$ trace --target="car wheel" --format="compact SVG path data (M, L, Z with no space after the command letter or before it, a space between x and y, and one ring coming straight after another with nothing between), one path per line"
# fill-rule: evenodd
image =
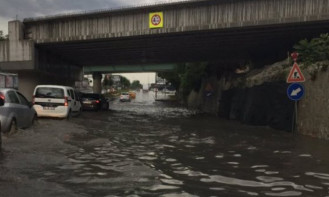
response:
M15 119L12 119L10 125L8 135L9 135L13 134L17 132L17 123Z
M32 126L36 124L37 124L38 118L37 114L34 114L34 116L32 120Z

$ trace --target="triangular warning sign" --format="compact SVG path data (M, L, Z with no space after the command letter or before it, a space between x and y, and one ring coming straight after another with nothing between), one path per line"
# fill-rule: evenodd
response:
M303 82L305 82L305 79L298 65L296 64L298 63L294 63L292 69L291 69L287 79L287 83Z

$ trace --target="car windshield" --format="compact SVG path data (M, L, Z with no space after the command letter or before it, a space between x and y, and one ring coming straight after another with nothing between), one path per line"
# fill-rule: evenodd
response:
M120 95L129 95L129 93L125 92Z
M36 90L36 92L35 97L46 98L64 98L64 90L61 88L55 88L45 87L41 87Z
M100 97L100 95L98 94L82 94L82 98L86 98L99 99Z

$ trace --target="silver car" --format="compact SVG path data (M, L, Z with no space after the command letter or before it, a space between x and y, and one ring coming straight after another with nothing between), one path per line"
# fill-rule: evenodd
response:
M1 89L0 87L0 115L1 131L4 133L14 131L18 128L26 128L32 125L33 123L36 119L36 113L32 106L32 105L21 93L14 89Z

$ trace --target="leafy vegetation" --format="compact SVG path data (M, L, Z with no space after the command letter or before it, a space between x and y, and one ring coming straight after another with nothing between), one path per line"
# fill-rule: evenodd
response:
M110 87L114 84L113 80L112 80L110 75L106 75L103 81L103 87L109 88Z
M131 83L130 88L134 90L141 89L142 87L142 85L139 80L135 80Z
M307 65L320 61L329 60L329 34L327 33L325 34L321 34L319 38L314 38L309 41L306 39L302 40L297 44L293 47L299 54L299 61L303 62Z
M123 89L126 89L130 87L130 82L126 77L122 76L120 76L120 82L123 87Z
M8 35L4 35L2 30L0 30L0 41L7 40L8 39Z
M208 63L188 63L184 64L178 65L176 70L172 72L166 72L158 73L159 76L166 79L173 86L178 90L181 90L182 95L185 100L189 94L192 90L199 91L201 87L202 81L203 78L207 75L207 71Z

